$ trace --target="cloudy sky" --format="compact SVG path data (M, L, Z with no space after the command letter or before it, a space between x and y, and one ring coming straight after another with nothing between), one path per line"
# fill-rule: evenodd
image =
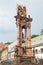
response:
M16 23L14 16L16 15L16 5L18 4L25 5L27 8L27 14L31 16L33 19L32 23L31 24L31 33L34 34L40 34L40 30L43 29L43 0L0 0L0 42L10 42L11 40L11 42L16 40L17 36L17 30L15 22Z

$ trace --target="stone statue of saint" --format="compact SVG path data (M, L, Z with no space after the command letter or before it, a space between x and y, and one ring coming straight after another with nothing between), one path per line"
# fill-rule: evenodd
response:
M26 17L26 7L24 6L18 5L17 8L17 14L23 17Z

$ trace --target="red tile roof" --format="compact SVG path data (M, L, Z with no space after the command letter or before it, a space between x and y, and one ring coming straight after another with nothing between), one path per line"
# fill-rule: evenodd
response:
M2 49L6 48L6 44L2 43L0 43L0 49Z

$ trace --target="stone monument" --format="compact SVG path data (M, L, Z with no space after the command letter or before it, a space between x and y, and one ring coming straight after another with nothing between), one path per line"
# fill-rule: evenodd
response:
M33 60L33 53L31 43L31 27L32 17L31 19L29 14L28 18L26 12L26 7L24 6L18 5L17 8L17 15L15 16L16 20L17 30L17 43L15 53L16 58L17 56L17 62L19 63L25 60L30 61L31 61L32 58Z

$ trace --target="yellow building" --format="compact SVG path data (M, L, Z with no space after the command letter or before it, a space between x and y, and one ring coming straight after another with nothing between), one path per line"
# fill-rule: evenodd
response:
M8 47L4 48L2 51L1 58L2 62L3 60L7 60L8 58Z
M7 60L8 56L8 48L6 44L2 43L0 43L0 60L3 60L1 61L6 60Z

